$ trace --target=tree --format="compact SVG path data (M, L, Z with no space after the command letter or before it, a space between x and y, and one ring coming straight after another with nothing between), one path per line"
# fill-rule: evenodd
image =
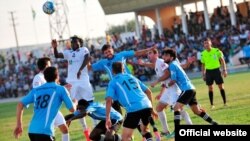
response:
M115 25L111 26L108 30L108 33L113 34L111 33L115 33L119 34L125 32L134 32L135 30L135 21L133 20L129 20L131 21L127 21L121 25L117 25L116 27Z

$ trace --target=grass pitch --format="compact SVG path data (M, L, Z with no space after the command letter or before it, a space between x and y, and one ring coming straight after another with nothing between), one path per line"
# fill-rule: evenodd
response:
M228 104L227 108L223 106L222 98L221 98L218 87L214 84L214 101L215 109L211 110L210 107L208 95L208 91L207 87L204 82L201 78L193 79L192 81L196 88L197 92L197 98L199 103L207 112L210 116L220 124L230 125L231 124L250 124L250 75L250 71L247 72L231 74L226 78L224 79L225 83L225 88ZM14 141L16 140L13 135L13 131L15 127L16 121L16 108L17 102L6 103L0 104L0 141ZM70 131L70 137L72 141L83 141L85 140L82 133L82 129L78 120L71 122ZM23 134L18 141L25 141L29 140L27 133L28 126L33 112L33 107L28 108L30 109L25 109L23 117L23 127L24 129ZM208 124L199 117L194 115L190 109L186 108L194 124ZM170 129L173 129L173 113L168 109L164 110L166 112ZM98 101L104 101L103 99L105 92L101 91L95 93L96 99ZM135 141L140 141L141 137L137 129L134 133ZM56 140L59 141L61 140L61 136L60 131L56 128ZM159 86L152 89L155 97L159 92ZM61 112L65 115L69 113L63 105ZM92 122L88 116L86 121L91 128ZM159 130L161 131L161 127L160 123L157 119L156 124ZM166 141L166 139L164 138L161 140ZM154 104L155 106L157 101L155 101Z

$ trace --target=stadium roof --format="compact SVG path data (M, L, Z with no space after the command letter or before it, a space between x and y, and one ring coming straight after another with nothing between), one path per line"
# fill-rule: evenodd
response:
M103 9L105 14L113 14L129 12L142 11L149 9L153 9L157 7L174 6L180 5L178 4L180 3L178 2L183 1L184 4L201 1L202 0L99 0L100 3Z

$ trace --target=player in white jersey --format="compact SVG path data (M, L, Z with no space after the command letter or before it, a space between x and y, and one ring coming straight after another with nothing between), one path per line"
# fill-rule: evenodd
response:
M162 85L160 93L156 97L159 101L159 103L157 105L156 110L162 126L163 130L162 135L169 135L169 128L167 123L167 119L166 115L164 111L164 108L166 108L169 106L174 106L181 92L181 91L177 85L174 85L170 87L166 88L166 83L167 85L170 80L171 79L168 79L161 82ZM139 64L143 66L149 67L155 70L157 77L160 78L164 76L168 69L168 64L165 63L164 60L159 58L158 50L157 49L153 49L153 50L148 52L148 58L150 62L151 63L145 63L141 60L138 61ZM187 124L192 124L192 122L187 112L183 110L181 113L182 116L185 120ZM153 82L152 85L155 85Z
M88 71L86 65L89 63L90 59L89 50L85 47L80 47L80 41L79 37L75 36L71 37L71 45L72 49L62 51L64 52L62 53L58 53L57 48L57 42L56 40L52 40L52 46L54 50L54 54L56 58L63 58L67 60L68 61L67 80L66 78L67 83L71 84L72 85L71 92L70 90L72 100L77 104L77 103L80 99L84 99L89 102L91 102L94 100L93 91L89 80ZM89 136L90 132L87 126L85 118L81 119L80 120L80 121L83 127L85 137L86 137L87 141L89 141Z
M42 85L46 83L46 81L44 77L44 75L43 73L46 68L51 66L51 62L50 58L46 57L42 57L44 58L39 58L37 62L37 66L39 70L39 73L35 75L35 76L32 83L32 87L35 88ZM60 111L59 111L56 116L55 118L54 125L54 126L59 128L62 133L62 141L69 141L70 139L68 129L68 125L67 127L66 122L64 118L64 117Z

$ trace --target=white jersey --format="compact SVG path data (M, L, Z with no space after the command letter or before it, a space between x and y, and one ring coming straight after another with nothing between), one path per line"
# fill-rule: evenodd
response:
M89 54L89 50L85 47L82 47L78 49L74 51L75 50L64 50L63 54L65 59L68 61L68 68L67 77L66 81L68 82L77 81L89 81L89 77L87 67L84 67L81 73L80 79L77 79L77 73L79 70L84 60L84 56L87 54Z
M175 84L165 90L160 99L160 102L171 105L174 105L178 97L181 92L180 88ZM159 78L164 75L165 70L168 69L169 65L165 63L163 59L158 58L156 61L155 66L155 71L158 78ZM163 84L167 85L171 80L169 77L168 79L162 82Z
M46 81L44 77L44 74L42 72L38 72L40 73L36 74L34 78L32 83L32 87L35 88L42 85L42 84L46 83Z

